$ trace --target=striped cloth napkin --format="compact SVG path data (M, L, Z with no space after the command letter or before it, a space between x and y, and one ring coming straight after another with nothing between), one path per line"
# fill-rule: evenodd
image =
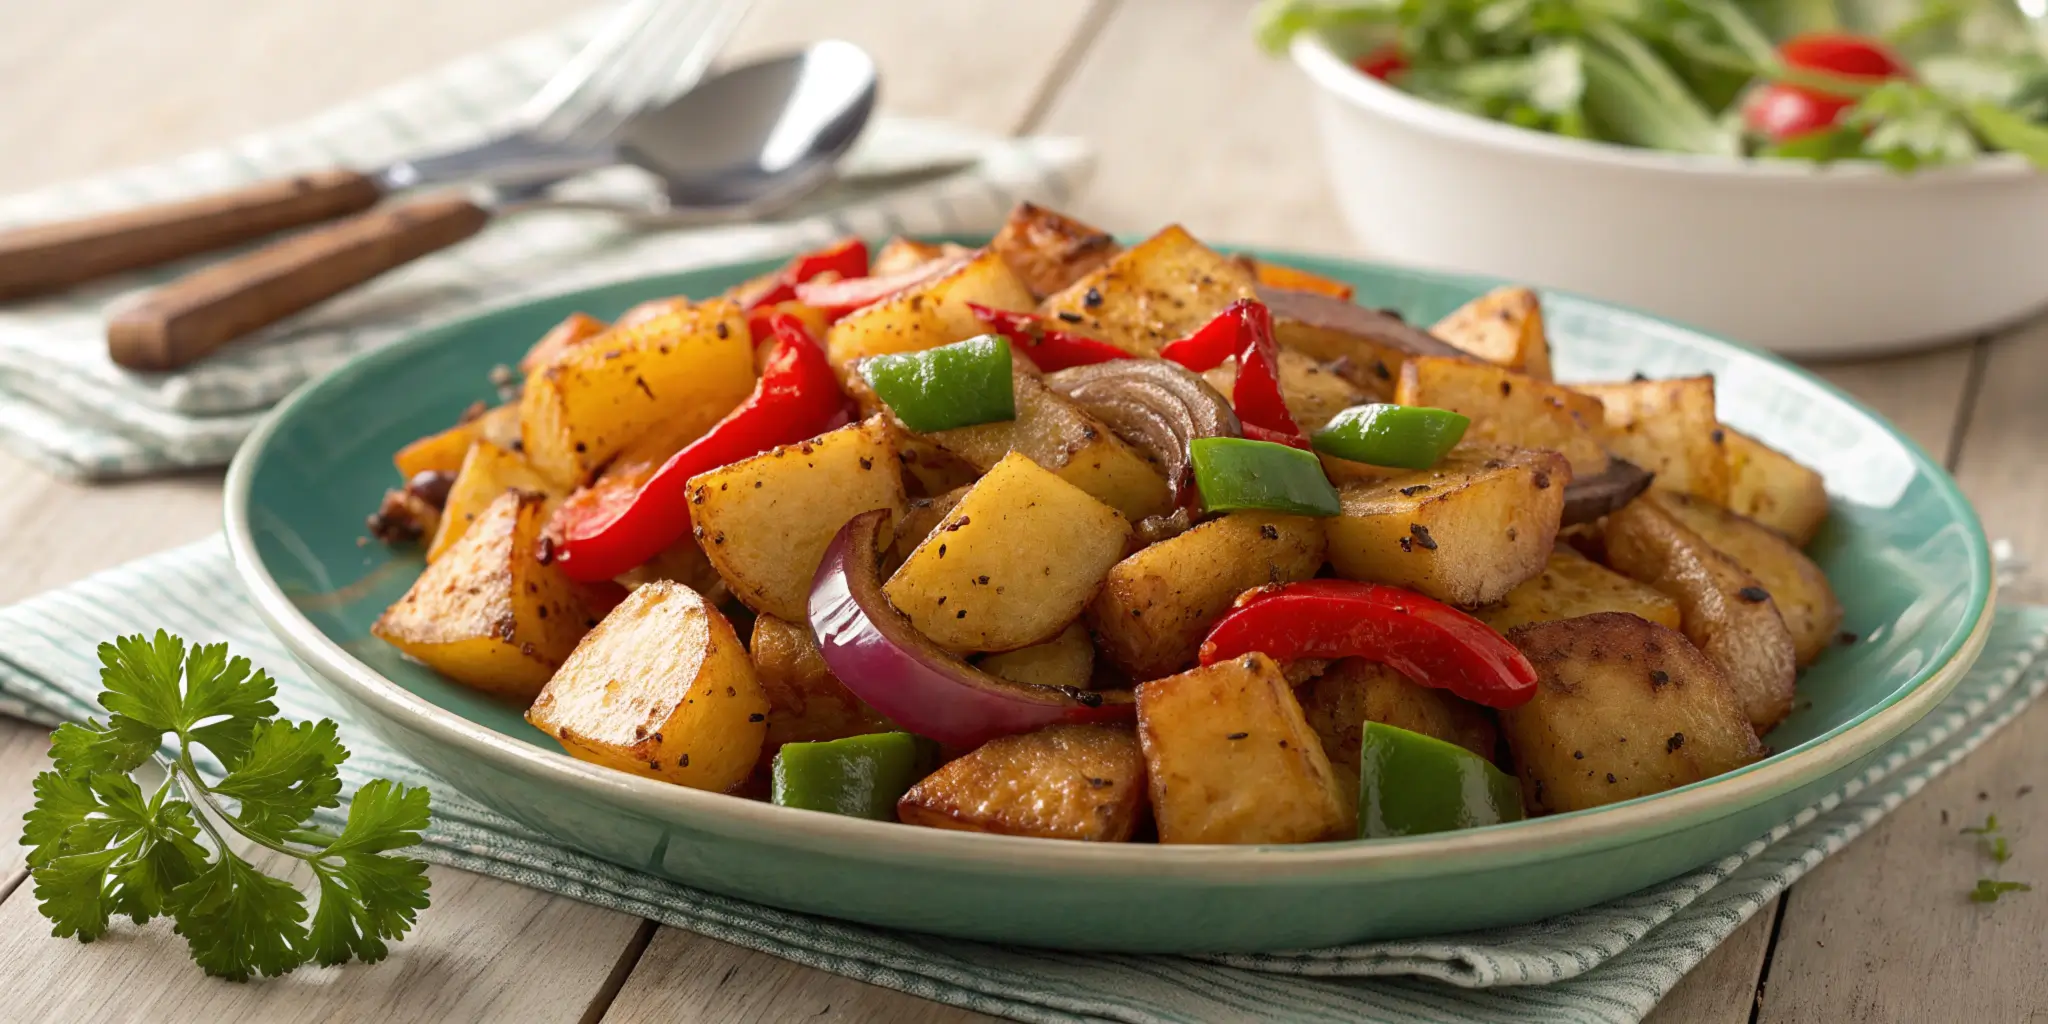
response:
M1016 200L1062 203L1084 182L1093 164L1087 147L1074 139L993 137L942 123L883 117L873 122L845 169L858 179L966 161L971 168L889 192L855 181L827 189L776 221L686 231L638 232L608 213L552 211L504 217L479 236L301 314L186 370L161 374L132 373L114 365L104 352L104 311L129 297L221 256L215 254L98 283L35 302L0 306L0 442L65 477L102 479L224 464L264 411L290 391L362 351L387 343L428 322L599 282L787 253L846 234L992 232ZM467 145L491 134L574 52L596 23L585 17L551 32L515 41L286 127L167 162L0 200L0 228L85 215L213 191L279 175L337 166L373 168L397 158ZM589 176L564 188L584 198L652 199L652 179L629 168Z
M1634 1023L1740 924L1826 857L1842 848L2011 721L2048 685L2048 608L2002 608L1978 665L1945 702L1893 743L1843 788L1718 863L1610 903L1524 927L1280 955L1203 957L1123 956L1022 949L896 932L757 906L676 884L578 854L491 812L409 763L362 728L344 723L343 738L354 754L341 769L347 793L371 776L433 786L435 816L423 857L612 908L839 974L962 1007L1026 1021L1179 1024L1255 1020L1290 1024L1411 1021L1498 1024L1531 1021ZM96 713L98 641L163 627L197 642L225 641L278 678L277 705L290 718L342 717L338 706L312 683L246 604L223 542L216 538L147 559L0 611L0 711L48 724ZM1944 895L1936 878L1927 899L1964 899L1962 888ZM346 808L325 813L337 825Z

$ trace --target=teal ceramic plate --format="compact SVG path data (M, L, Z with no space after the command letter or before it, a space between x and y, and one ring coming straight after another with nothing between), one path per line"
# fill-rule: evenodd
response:
M426 331L353 362L295 395L245 445L228 476L227 531L239 570L267 623L358 719L455 786L512 818L603 858L699 887L796 910L949 935L1056 947L1130 951L1266 951L1517 924L1606 900L1727 855L1841 784L1867 756L1933 707L1967 669L1989 630L1992 577L1982 528L1950 478L1913 443L1848 396L1778 360L1664 321L1560 293L1543 297L1565 380L1714 373L1725 420L1823 471L1834 513L1811 550L1839 590L1855 642L1829 651L1802 679L1796 713L1768 738L1778 753L1744 770L1669 792L1586 812L1428 837L1276 847L1092 845L930 830L801 811L672 786L575 761L508 707L445 681L369 636L369 625L418 573L418 557L360 544L364 517L394 478L390 453L490 395L484 378L573 310L608 317L649 296L711 294L775 266L766 261L638 281L534 301ZM1276 253L1273 258L1356 284L1360 300L1430 323L1494 282Z

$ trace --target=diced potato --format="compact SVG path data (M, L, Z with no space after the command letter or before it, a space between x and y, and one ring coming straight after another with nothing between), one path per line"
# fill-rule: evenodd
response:
M828 544L844 525L861 512L885 508L902 517L906 500L887 426L872 418L794 445L787 445L691 478L689 488L694 534L700 547L737 598L756 611L794 621L806 620L811 585Z
M1165 344L1192 333L1237 299L1254 297L1255 281L1241 264L1202 245L1178 225L1173 224L1045 299L1042 311L1063 321L1060 329L1105 341L1136 355L1153 356Z
M1015 650L1052 639L1077 618L1132 539L1131 528L1123 516L1019 454L998 462L965 496L884 585L887 597L922 633L943 647L962 653Z
M685 536L644 563L619 577L619 581L633 588L655 580L667 580L687 586L714 604L719 604L732 595L693 537Z
M1600 399L1605 409L1604 442L1613 453L1657 474L1653 487L1696 495L1720 505L1729 501L1729 470L1724 431L1717 420L1713 377L1702 376L1669 380L1647 380L1602 384L1575 384L1572 388Z
M912 787L898 802L897 815L904 824L955 830L1041 838L1107 842L1129 841L1140 823L1146 803L1144 765L1137 740L1128 727L1104 725L1055 725L1035 732L998 738L947 764Z
M1534 291L1522 286L1503 286L1476 298L1436 323L1430 333L1464 351L1489 362L1546 382L1553 379L1549 347L1539 300Z
M1571 478L1570 465L1558 453L1462 444L1431 470L1414 471L1372 483L1345 484L1339 488L1343 514L1325 521L1329 560L1341 577L1399 585L1457 605L1476 606L1498 600L1545 568L1561 518L1564 488Z
M447 429L407 444L394 455L394 464L401 478L408 481L420 473L431 471L454 473L459 471L471 445L479 439L488 439L502 447L509 447L518 437L516 404L496 407Z
M1321 523L1314 519L1270 513L1232 512L1201 523L1184 533L1144 548L1115 564L1090 607L1088 617L1105 657L1136 680L1153 679L1192 666L1205 633L1244 591L1270 583L1311 578L1324 562L1326 544Z
M854 311L833 324L827 334L827 352L832 365L844 374L855 360L875 355L928 349L987 333L987 328L967 307L971 303L1008 311L1029 311L1034 303L1028 289L997 253L986 249L954 271L914 287L890 299Z
M1037 299L1057 292L1100 267L1121 250L1111 235L1096 228L1025 201L1017 205L989 247L1002 256Z
M981 470L971 463L922 437L895 426L893 439L907 492L915 496L930 497L939 496L972 484L979 477Z
M588 611L561 570L536 557L546 516L540 495L513 492L500 494L441 559L428 566L405 595L378 619L371 631L414 659L465 685L522 702L533 699L591 626Z
M1605 611L1626 612L1675 630L1680 628L1681 619L1677 602L1656 589L1612 571L1567 547L1557 546L1542 573L1510 591L1502 601L1474 610L1472 614L1502 634L1524 624L1574 618Z
M1087 629L1075 622L1049 641L1012 651L990 654L979 659L977 667L995 676L1024 684L1081 689L1088 689L1093 677L1095 649Z
M1808 665L1833 644L1844 612L1823 571L1781 534L1715 505L1677 494L1661 497L1659 505L1717 550L1731 558L1754 577L1770 595L1792 637L1798 665Z
M1469 440L1557 451L1569 461L1575 478L1593 477L1606 469L1610 459L1598 433L1604 424L1601 401L1569 389L1487 363L1439 357L1415 357L1406 361L1401 371L1394 402L1402 405L1439 407L1461 413L1473 420L1465 436Z
M892 574L939 524L967 492L971 484L967 484L935 497L908 499L904 513L897 521L890 550L884 554L883 567L884 574Z
M747 653L724 616L688 588L665 580L638 587L596 627L545 687L526 714L529 722L558 740L570 755L604 766L692 788L724 792L744 782L755 768L766 733L769 703Z
M1278 383L1284 402L1293 418L1305 433L1319 430L1343 410L1371 400L1367 392L1344 378L1318 360L1294 349L1280 349L1278 355ZM1231 396L1237 372L1236 360L1231 360L1205 373L1205 380L1222 395Z
M1260 260L1251 260L1256 282L1261 287L1311 292L1347 301L1352 300L1355 290L1353 285L1304 270Z
M1744 433L1724 427L1729 479L1728 508L1780 532L1802 547L1810 543L1828 514L1828 498L1822 475Z
M1769 592L1744 568L1676 518L1654 490L1607 517L1605 528L1606 553L1610 567L1665 592L1679 604L1683 634L1713 662L1734 692L1758 735L1763 735L1791 712L1796 674L1796 650L1793 639Z
M1344 791L1279 666L1263 654L1254 653L1139 685L1136 692L1139 736L1146 762L1151 798L1160 842L1250 844L1311 842L1344 837L1357 812L1344 804Z
M646 434L670 439L669 452L701 434L751 394L755 379L752 346L745 316L734 303L715 301L628 327L618 327L567 352L527 380L521 402L521 424L526 456L539 470L564 488L585 483L603 466Z
M755 619L749 656L769 706L766 732L757 766L765 769L785 743L816 742L893 730L894 726L844 686L828 669L808 624L788 622L768 614Z
M876 252L869 265L869 275L879 277L892 276L914 270L935 260L968 255L972 250L954 243L928 243L899 236L892 239Z
M1714 664L1679 634L1625 612L1605 612L1521 627L1508 635L1539 672L1538 691L1527 704L1500 712L1501 727L1515 760L1532 814L1579 810L1660 792L1719 775L1755 761L1763 752L1738 699Z
M1415 356L1468 358L1461 350L1406 322L1393 310L1372 309L1326 295L1295 290L1262 288L1258 295L1273 315L1275 340L1284 349L1292 349L1331 364L1336 372L1377 400L1390 400L1404 361Z
M544 496L541 516L545 523L563 496L561 490L531 466L523 454L503 448L484 440L478 440L470 447L450 488L438 526L426 554L428 563L438 561L487 509L508 491L519 490Z
M619 329L628 328L690 310L692 303L687 296L671 296L642 301L629 309L614 322L613 327Z
M1330 664L1325 671L1295 688L1308 723L1317 733L1344 795L1344 805L1354 818L1361 781L1361 749L1365 722L1381 722L1456 744L1492 761L1498 745L1498 734L1488 711L1444 691L1423 687L1385 665L1349 657Z
M531 347L517 365L522 375L531 375L568 351L602 334L608 327L603 321L577 311L553 328Z
M1037 377L1020 374L1013 377L1015 419L925 434L923 438L985 471L1013 453L1020 454L1120 512L1133 523L1171 510L1171 494L1160 470L1098 420L1047 387Z

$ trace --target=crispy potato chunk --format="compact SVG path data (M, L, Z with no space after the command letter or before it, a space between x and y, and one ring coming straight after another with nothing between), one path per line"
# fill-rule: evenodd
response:
M972 250L954 243L927 243L899 236L891 239L874 256L869 265L869 276L883 277L908 272L936 260L969 255Z
M1344 409L1367 402L1371 397L1367 392L1338 374L1320 361L1297 350L1284 348L1279 350L1277 382L1289 413L1305 433L1319 430ZM1237 361L1231 360L1204 373L1205 380L1222 395L1232 395L1237 371Z
M1275 341L1284 349L1292 349L1330 364L1334 371L1378 401L1390 400L1404 362L1414 356L1468 357L1457 348L1404 321L1396 311L1370 308L1316 292L1260 287L1258 297L1266 303L1274 319Z
M689 310L692 304L687 296L670 296L645 300L631 307L614 321L613 327L621 329L639 325Z
M892 574L940 523L971 487L971 482L937 496L908 499L903 515L897 521L890 550L884 554L883 567L884 574Z
M601 335L609 327L604 322L581 312L572 314L553 328L531 347L519 362L518 369L522 375L531 375L567 352Z
M1005 260L1038 300L1061 290L1102 266L1122 250L1113 237L1097 228L1027 202L1019 202L989 246Z
M526 712L528 721L558 740L572 756L612 768L697 789L724 791L746 781L756 765L765 735L769 703L746 652L726 619L689 588L661 580L637 588L586 637Z
M893 725L852 693L829 671L808 624L784 621L768 614L755 619L749 656L768 703L767 727L757 766L765 770L784 743L817 742L892 730Z
M1524 624L1574 618L1604 611L1623 611L1674 630L1680 628L1681 618L1677 603L1656 589L1609 570L1568 547L1556 547L1542 573L1510 591L1503 601L1474 610L1472 614L1502 634Z
M1078 616L1131 541L1131 528L1122 515L1019 454L1005 457L973 487L885 584L887 598L923 633L941 646L963 653L1015 650L1052 639Z
M1729 479L1728 508L1781 533L1802 547L1811 542L1828 515L1828 498L1822 475L1742 432L1724 427Z
M1660 498L1660 505L1708 543L1752 574L1769 594L1792 637L1798 665L1808 665L1833 644L1844 612L1823 571L1781 534L1716 505L1675 494Z
M1431 470L1409 472L1375 482L1346 484L1339 488L1343 514L1325 521L1329 560L1341 577L1403 586L1450 603L1471 606L1497 601L1545 567L1561 518L1564 488L1571 478L1570 465L1558 453L1462 444Z
M1051 640L1013 651L992 654L982 657L977 664L984 671L1002 678L1026 684L1081 689L1089 689L1094 671L1095 649L1087 629L1075 622Z
M1598 433L1604 422L1600 400L1491 364L1440 357L1415 357L1403 364L1395 397L1396 404L1445 408L1471 417L1472 423L1465 436L1468 440L1558 451L1570 462L1574 477L1594 477L1606 468L1610 459Z
M428 566L403 598L386 610L372 627L373 634L459 683L522 702L531 700L591 626L587 609L561 570L536 558L544 519L544 501L539 495L508 492L497 497L440 560Z
M534 469L522 454L480 439L471 445L451 486L437 528L425 554L429 563L437 561L460 539L482 513L508 491L519 490L543 495L542 515L544 523L564 495L551 481Z
M1553 380L1550 351L1539 299L1533 290L1520 286L1503 286L1476 298L1435 323L1430 333L1462 350L1488 362L1543 381Z
M1682 632L1714 663L1736 695L1759 736L1789 715L1793 703L1797 652L1791 635L1770 594L1751 573L1682 523L1653 490L1607 518L1604 532L1608 565L1673 597L1680 607Z
M1234 300L1255 296L1253 275L1237 262L1202 245L1178 225L1171 225L1044 300L1042 313L1062 319L1061 329L1105 341L1136 355L1154 356L1162 346L1199 329Z
M1207 521L1182 534L1144 548L1115 564L1089 609L1088 617L1105 657L1135 679L1152 679L1176 672L1193 665L1203 636L1245 590L1271 583L1311 578L1324 562L1326 544L1322 526L1316 519L1271 513L1233 512Z
M826 336L827 352L832 365L844 374L856 360L874 355L925 350L987 333L987 328L968 308L969 302L1008 311L1029 311L1034 306L1030 291L994 250L984 250L952 272L911 288L890 299L853 311L832 325Z
M1604 441L1612 452L1656 474L1655 488L1689 493L1722 505L1729 500L1729 471L1724 432L1716 417L1715 384L1711 375L1667 380L1647 380L1605 384L1575 384L1572 388L1600 399L1605 411Z
M1337 661L1297 690L1307 722L1316 733L1346 795L1346 807L1355 811L1360 780L1363 727L1366 722L1380 722L1457 744L1490 761L1495 758L1499 735L1488 711L1448 692L1421 686L1390 667L1358 658L1346 658Z
M1308 842L1347 837L1346 827L1355 820L1355 807L1347 808L1332 766L1278 665L1262 653L1251 654L1139 685L1136 692L1139 736L1147 765L1150 791L1160 842L1251 844Z
M1508 634L1539 672L1538 692L1527 704L1500 712L1501 728L1512 751L1531 813L1569 812L1656 793L1716 776L1755 761L1763 752L1740 703L1714 664L1679 634L1624 612L1604 612L1578 618L1528 625Z
M947 764L912 787L898 802L897 813L902 823L935 828L1043 838L1106 842L1128 842L1141 821L1146 802L1143 756L1130 728L1105 725L1055 725L1035 732L998 738Z
M754 610L793 621L806 620L810 588L826 548L845 523L862 512L885 508L901 518L906 501L887 426L876 419L841 428L800 444L784 446L691 478L689 488L694 537L735 596Z
M671 440L670 452L699 435L751 394L755 378L752 347L745 315L731 302L714 301L628 327L617 327L566 352L527 380L519 407L525 454L537 469L564 488L585 483L606 463L646 434Z
M1067 482L1121 512L1131 523L1171 510L1171 496L1163 474L1136 449L1120 439L1108 427L1027 373L1013 376L1015 419L936 432L922 437L985 472L1012 453L1022 454Z

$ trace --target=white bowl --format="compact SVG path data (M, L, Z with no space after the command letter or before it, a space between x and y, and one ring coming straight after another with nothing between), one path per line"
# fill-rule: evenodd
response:
M1320 40L1304 34L1293 43L1292 57L1318 87L1315 103L1333 189L1355 237L1376 257L1570 290L1640 308L1789 355L1829 358L1866 355L1963 337L2012 322L2048 306L2048 177L2009 153L1964 166L1903 175L1872 165L1739 160L1643 150L1538 133L1427 103L1358 72Z

